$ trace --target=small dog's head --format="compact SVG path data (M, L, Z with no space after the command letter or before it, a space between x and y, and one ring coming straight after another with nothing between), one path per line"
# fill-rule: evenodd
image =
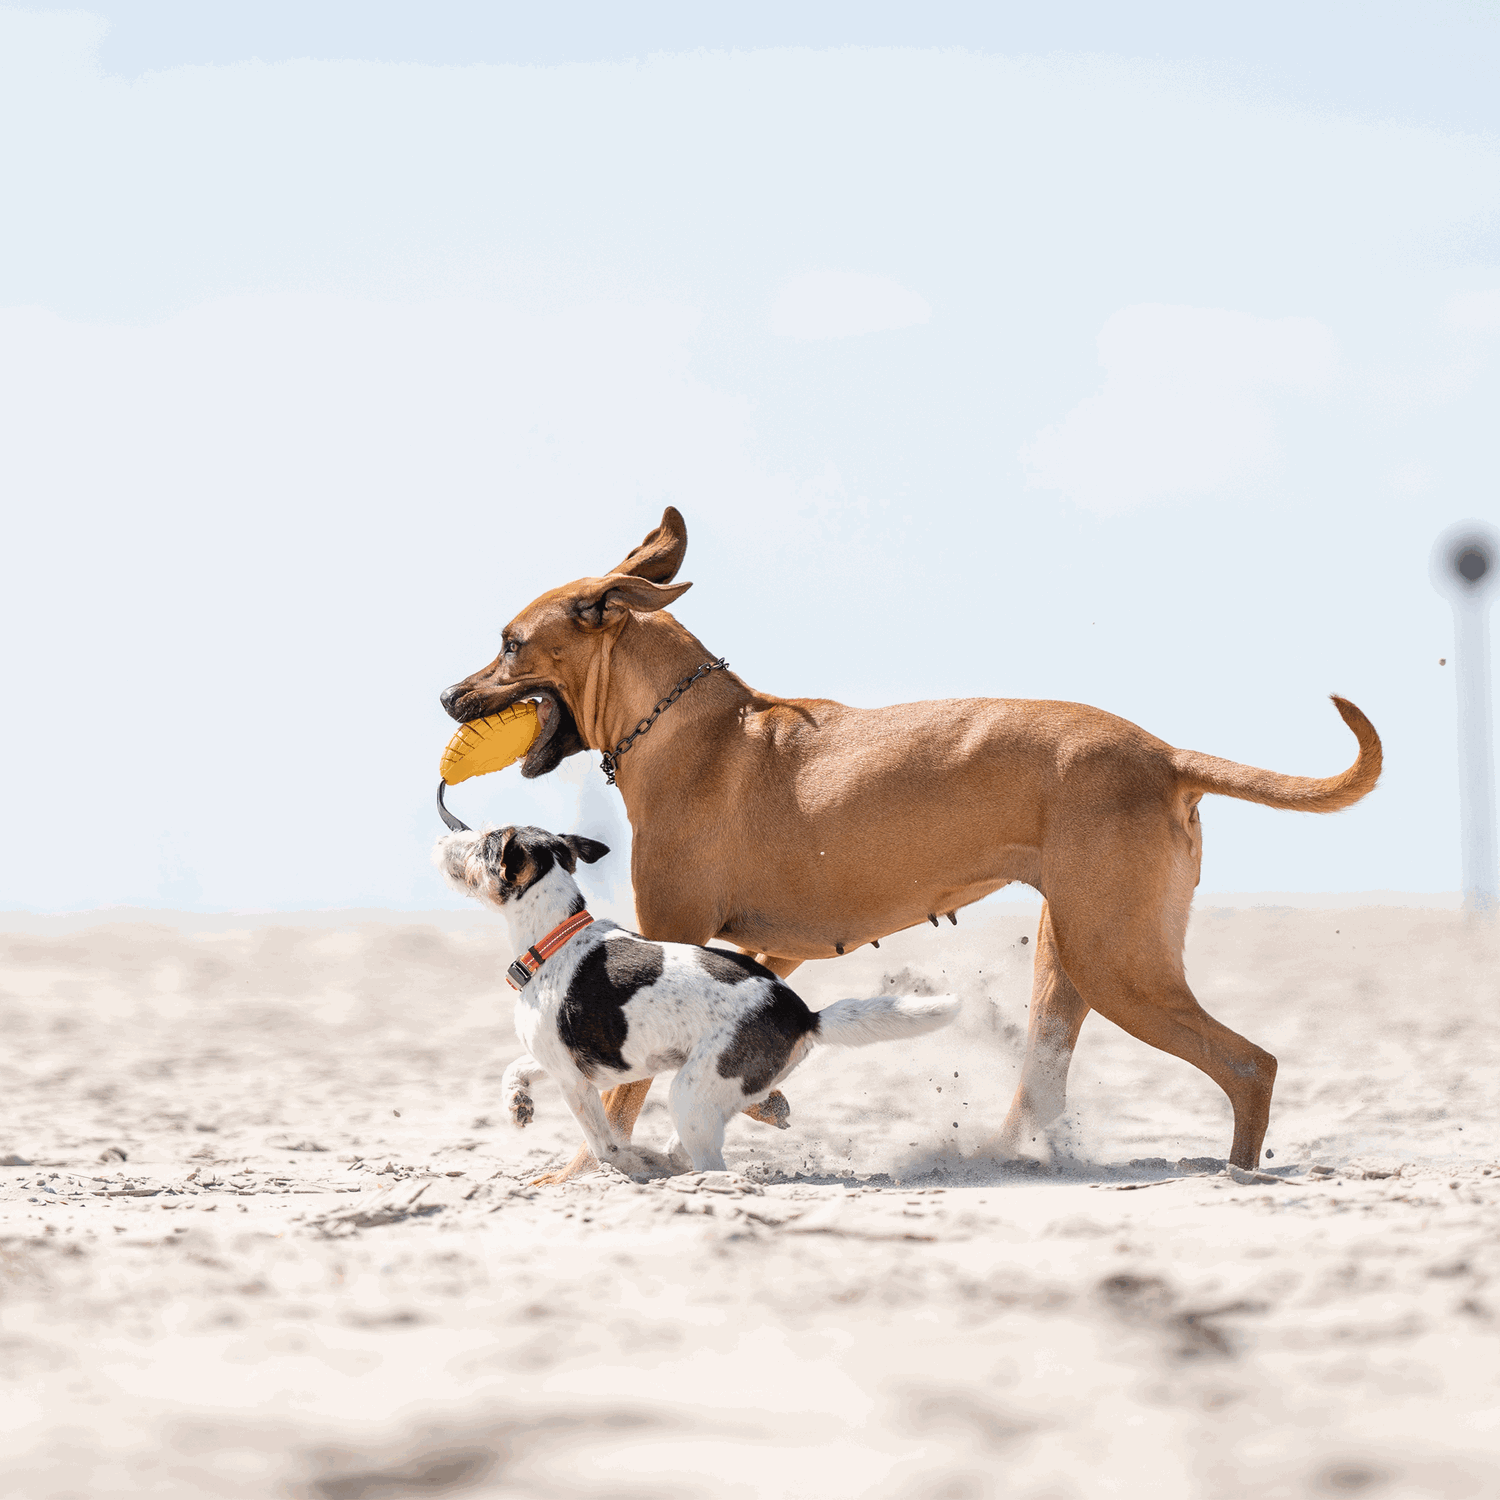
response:
M557 835L535 827L515 826L452 833L439 838L433 852L433 861L454 889L500 908L526 894L554 871L562 871L570 885L579 860L592 864L610 852L607 845L579 835Z

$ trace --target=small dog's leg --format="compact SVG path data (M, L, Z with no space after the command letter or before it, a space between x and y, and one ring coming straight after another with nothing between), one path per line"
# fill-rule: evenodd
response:
M607 1162L617 1154L621 1143L617 1140L606 1116L598 1093L588 1079L578 1073L568 1078L558 1080L566 1102L583 1132L587 1145L598 1162Z
M547 1077L546 1071L529 1054L524 1054L508 1067L502 1079L501 1092L508 1112L516 1128L525 1128L534 1119L534 1103L529 1091L529 1084Z
M631 1176L663 1170L662 1165L653 1152L632 1146L628 1140L620 1140L613 1129L598 1093L581 1073L566 1081L559 1080L564 1096L580 1127L596 1163L609 1165Z
M602 1104L608 1118L618 1135L628 1140L651 1085L650 1078L614 1087L603 1095ZM588 1145L579 1147L573 1158L559 1170L545 1173L533 1180L533 1185L556 1185L595 1169L597 1164Z
M726 1171L722 1150L727 1119L738 1111L739 1099L732 1097L716 1097L712 1085L695 1067L685 1066L677 1072L670 1089L668 1103L676 1128L678 1141L690 1159L693 1171ZM737 1090L738 1080L725 1080L726 1086Z
M760 1122L782 1130L790 1128L790 1103L779 1090L775 1090L766 1098L742 1111L745 1115ZM764 952L755 954L756 961L768 968L781 979L785 979L800 966L801 960L785 958Z
M780 1091L776 1089L763 1100L743 1110L744 1114L751 1118L779 1129L788 1129L790 1124L790 1103Z

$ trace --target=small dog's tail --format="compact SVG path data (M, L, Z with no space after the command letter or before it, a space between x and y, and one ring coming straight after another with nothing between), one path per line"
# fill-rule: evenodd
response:
M839 1000L816 1014L817 1025L813 1034L817 1042L829 1046L858 1047L882 1041L907 1039L940 1028L955 1019L961 1004L957 997L949 995L932 997L888 996Z
M1369 719L1351 702L1333 694L1332 701L1343 720L1357 738L1359 749L1355 762L1343 773L1329 778L1312 778L1284 775L1185 750L1172 751L1172 765L1185 789L1226 795L1280 809L1330 813L1352 805L1373 789L1381 773L1383 754L1380 739Z

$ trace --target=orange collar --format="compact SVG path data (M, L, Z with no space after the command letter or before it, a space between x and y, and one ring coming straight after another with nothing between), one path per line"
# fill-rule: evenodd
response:
M509 966L506 977L512 988L519 992L526 986L545 961L558 951L575 935L593 922L592 916L585 909L566 919L555 927L536 944L530 947Z

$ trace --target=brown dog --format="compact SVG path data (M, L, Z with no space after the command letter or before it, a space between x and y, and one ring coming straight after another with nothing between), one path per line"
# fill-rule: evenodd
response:
M1327 780L1286 776L1171 747L1128 722L1082 704L976 698L860 710L825 700L789 700L758 693L725 669L704 674L618 757L617 779L633 829L632 873L639 930L650 939L698 944L724 938L784 977L805 960L828 958L974 902L1016 880L1044 895L1022 1078L997 1144L1015 1154L1063 1111L1071 1051L1090 1008L1149 1044L1194 1063L1225 1091L1234 1109L1233 1164L1249 1169L1260 1159L1277 1060L1205 1013L1184 980L1183 943L1201 861L1200 796L1212 792L1286 809L1326 813L1352 805L1376 785L1383 751L1373 726L1353 703L1332 699L1360 745L1354 765ZM671 584L687 549L683 517L670 507L659 526L609 574L568 584L536 598L504 629L502 653L488 666L442 693L443 706L460 723L536 697L543 726L521 769L534 778L580 750L615 751L672 689L712 657L665 609L691 585ZM604 1098L609 1115L628 1133L651 1084L618 1087Z

